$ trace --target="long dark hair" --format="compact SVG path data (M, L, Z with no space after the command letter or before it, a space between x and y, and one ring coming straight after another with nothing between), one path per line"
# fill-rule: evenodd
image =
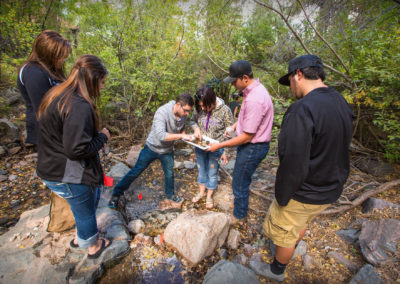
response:
M100 82L108 73L106 68L100 59L93 55L82 55L75 63L67 80L51 89L44 97L39 107L37 115L38 119L45 115L45 113L50 104L57 98L62 96L57 105L60 113L65 110L67 114L71 108L70 101L71 97L75 93L85 99L90 104L93 109L95 117L96 128L100 130L100 125L99 116L96 107L95 100L100 96Z
M34 64L39 66L47 72L48 72L50 76L59 81L65 81L64 62L69 55L71 51L71 46L69 41L64 38L58 33L54 31L50 30L44 30L37 36L33 44L31 53L28 58L22 66L28 63Z
M204 86L198 90L195 96L195 106L197 113L200 113L201 109L200 105L199 107L199 102L201 101L206 109L210 107L214 104L216 104L216 95L213 88L208 86Z

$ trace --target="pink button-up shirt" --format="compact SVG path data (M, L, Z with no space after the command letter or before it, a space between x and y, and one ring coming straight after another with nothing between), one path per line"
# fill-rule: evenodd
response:
M271 138L271 133L274 115L273 104L270 96L267 90L259 81L259 79L254 79L255 82L250 85L243 90L243 102L240 111L236 130L236 134L239 135L245 132L251 134L255 134L250 143L254 143L269 142Z

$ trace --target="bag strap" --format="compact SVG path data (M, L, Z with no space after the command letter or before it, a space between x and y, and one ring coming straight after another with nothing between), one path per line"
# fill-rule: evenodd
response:
M26 64L22 66L19 73L19 78L22 85L25 86L22 79L22 72L23 70L26 66Z

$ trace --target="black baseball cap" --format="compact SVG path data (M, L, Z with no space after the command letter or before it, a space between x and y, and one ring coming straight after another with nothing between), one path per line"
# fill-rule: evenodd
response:
M229 76L224 79L223 82L229 84L233 82L240 77L244 75L250 75L252 72L252 68L250 62L249 62L245 60L239 60L232 63L229 68Z
M303 55L290 60L288 69L288 73L280 78L278 81L280 84L288 86L290 85L289 79L289 75L296 71L296 70L308 67L317 67L323 69L323 65L322 60L318 57L314 55Z

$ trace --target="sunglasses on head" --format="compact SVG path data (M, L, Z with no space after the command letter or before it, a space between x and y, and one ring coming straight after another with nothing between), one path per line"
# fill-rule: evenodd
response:
M195 95L195 99L198 99L196 100L200 101L204 98L205 94L203 93L196 93Z

